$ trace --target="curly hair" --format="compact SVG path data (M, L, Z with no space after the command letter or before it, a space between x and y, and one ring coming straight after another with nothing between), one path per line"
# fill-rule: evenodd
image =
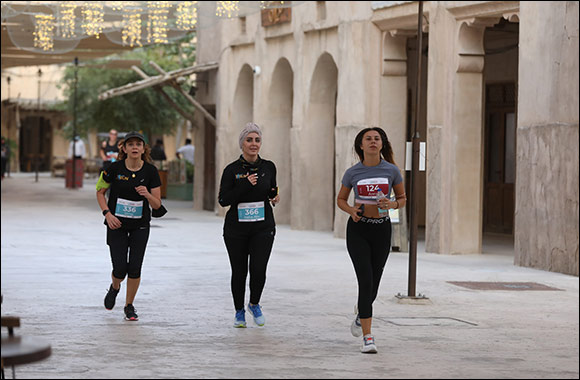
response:
M151 151L151 147L146 143L144 141L144 152L141 157L143 161L150 163L152 163L152 159L150 155ZM118 158L116 159L121 160L126 159L127 155L123 149L119 149ZM125 146L127 142L128 141L124 140L122 145Z

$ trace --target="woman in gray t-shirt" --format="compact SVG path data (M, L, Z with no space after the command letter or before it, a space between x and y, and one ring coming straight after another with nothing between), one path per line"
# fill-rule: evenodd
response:
M382 273L390 251L391 233L391 225L387 210L404 207L406 202L405 188L400 171L394 162L392 149L386 134L380 127L363 129L355 138L354 147L361 161L345 172L337 199L338 207L350 215L347 227L347 248L356 273L359 290L357 306L357 315L351 326L351 333L357 337L363 335L362 353L376 353L377 349L371 332L372 318L372 304L377 296ZM355 195L355 206L350 206L347 200L353 188ZM395 201L388 198L392 189L395 194Z

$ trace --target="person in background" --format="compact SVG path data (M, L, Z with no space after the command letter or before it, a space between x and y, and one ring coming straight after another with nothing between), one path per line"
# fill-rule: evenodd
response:
M107 140L103 141L100 152L101 159L103 160L103 165L102 170L106 170L112 163L116 161L118 156L119 150L117 139L118 133L114 128L109 131L109 137Z
M70 142L68 150L68 156L69 158L73 158L73 146L74 148L74 155L76 159L82 159L86 158L86 152L85 145L83 141L79 136L75 136L74 140Z
M9 156L9 147L4 137L2 135L1 140L1 179L4 179L6 173L6 169L8 164Z
M157 139L155 145L152 147L151 152L151 158L158 169L163 169L163 164L162 164L167 158L164 149L163 145L163 141L161 139Z
M181 147L177 150L176 155L178 159L182 159L182 154L184 159L188 162L193 165L194 163L194 154L195 148L192 144L192 140L188 138L187 137L185 145Z

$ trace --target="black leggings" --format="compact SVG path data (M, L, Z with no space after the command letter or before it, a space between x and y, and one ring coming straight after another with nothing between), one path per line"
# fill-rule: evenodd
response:
M122 228L113 230L107 227L107 243L110 248L110 252L113 268L113 276L118 279L123 279L127 276L133 279L140 278L142 265L151 227L147 226L131 230L127 230Z
M363 217L360 221L355 223L350 217L348 221L346 239L348 252L353 263L357 278L359 290L358 297L358 303L359 317L364 319L372 317L372 304L377 297L379 286L383 271L389 255L391 240L391 223L389 219L383 218L376 219Z
M231 279L231 289L233 297L235 309L239 310L244 308L245 291L248 268L248 256L249 258L250 284L250 303L255 304L259 304L266 279L266 272L267 266L274 240L275 230L266 230L243 237L236 237L224 236L225 245L228 251L232 272Z

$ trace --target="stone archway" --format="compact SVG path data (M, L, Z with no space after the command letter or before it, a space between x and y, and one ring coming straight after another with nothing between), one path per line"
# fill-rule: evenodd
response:
M306 180L300 180L300 193L307 198L306 203L307 217L303 219L303 228L308 229L328 231L333 230L335 205L335 136L338 69L332 56L327 53L323 53L317 62L310 81L309 100L305 120L305 133L301 142L303 151L308 154L307 158L303 163L302 172ZM292 192L297 195L297 190ZM307 189L302 188L306 185Z
M233 142L237 150L239 150L237 135L247 122L253 122L253 100L254 94L253 71L251 66L247 64L244 64L239 73L233 101L232 118L232 126Z
M281 58L277 63L272 74L271 85L268 94L268 110L267 117L262 124L265 143L262 150L265 157L273 161L277 168L277 181L282 202L277 205L274 211L277 224L290 224L291 218L292 191L291 187L292 179L291 171L292 167L291 158L291 137L293 102L294 95L293 91L294 73L287 59Z

